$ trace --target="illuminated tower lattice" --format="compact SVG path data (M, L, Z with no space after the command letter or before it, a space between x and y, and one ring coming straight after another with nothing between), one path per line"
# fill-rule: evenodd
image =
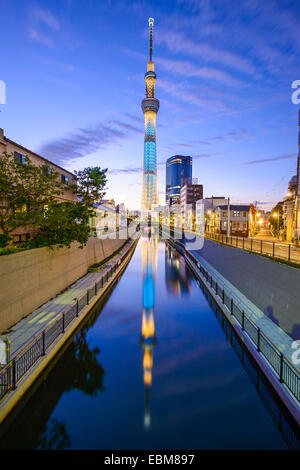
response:
M159 109L159 100L155 98L155 89L156 75L154 71L154 63L152 60L152 40L154 20L153 18L149 18L149 60L147 64L147 71L145 75L146 87L146 98L143 99L141 105L145 117L144 138L144 161L143 178L142 201L142 210L150 210L154 204L158 204L157 168L156 155L156 115Z

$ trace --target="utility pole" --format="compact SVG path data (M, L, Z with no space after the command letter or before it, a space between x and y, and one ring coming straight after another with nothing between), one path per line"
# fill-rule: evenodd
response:
M229 238L230 234L230 199L228 196L228 201L227 216L227 235Z
M213 224L213 234L215 231L215 215L213 213L214 208L213 199L213 195L212 197L212 210Z
M299 176L300 170L300 108L298 111L298 148L297 169L297 184L295 200L294 211L294 241L297 240L297 244L299 241L299 229L298 231L299 217L298 213L299 209L300 189L300 174Z

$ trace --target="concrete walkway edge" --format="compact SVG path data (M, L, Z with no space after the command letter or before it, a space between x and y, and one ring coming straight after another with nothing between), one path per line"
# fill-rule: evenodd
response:
M128 248L127 257L123 263L99 293L91 301L85 308L81 310L82 313L71 322L64 334L58 337L59 339L54 342L52 347L46 355L40 358L27 372L20 381L16 389L7 393L1 401L0 414L0 424L4 421L37 379L40 375L46 369L62 347L77 330L82 322L90 312L96 303L100 300L126 268L135 250L138 240L137 238Z

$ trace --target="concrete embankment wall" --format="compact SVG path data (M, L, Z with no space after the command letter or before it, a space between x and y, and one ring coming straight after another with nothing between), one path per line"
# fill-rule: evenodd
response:
M0 333L3 333L34 310L64 290L78 279L86 274L89 266L100 262L110 256L122 246L126 240L122 239L100 239L92 237L84 248L80 249L78 243L73 243L70 248L56 248L52 250L48 248L40 248L7 255L0 257Z

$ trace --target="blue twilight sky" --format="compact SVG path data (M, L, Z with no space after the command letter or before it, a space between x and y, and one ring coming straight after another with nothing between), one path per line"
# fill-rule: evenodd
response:
M4 80L7 88L6 105L0 106L0 124L8 137L72 170L95 164L109 168L109 189L107 195L131 208L140 208L143 153L143 117L140 105L145 93L145 76L148 47L148 16L154 16L154 59L157 78L156 95L162 104L157 119L157 150L160 202L164 204L165 178L165 160L173 154L193 155L193 174L204 186L204 196L230 196L234 202L260 201L262 207L270 207L284 196L289 180L296 172L297 136L297 106L291 103L291 83L300 78L299 62L300 44L300 19L299 0L43 0L0 0L1 42L0 80Z

